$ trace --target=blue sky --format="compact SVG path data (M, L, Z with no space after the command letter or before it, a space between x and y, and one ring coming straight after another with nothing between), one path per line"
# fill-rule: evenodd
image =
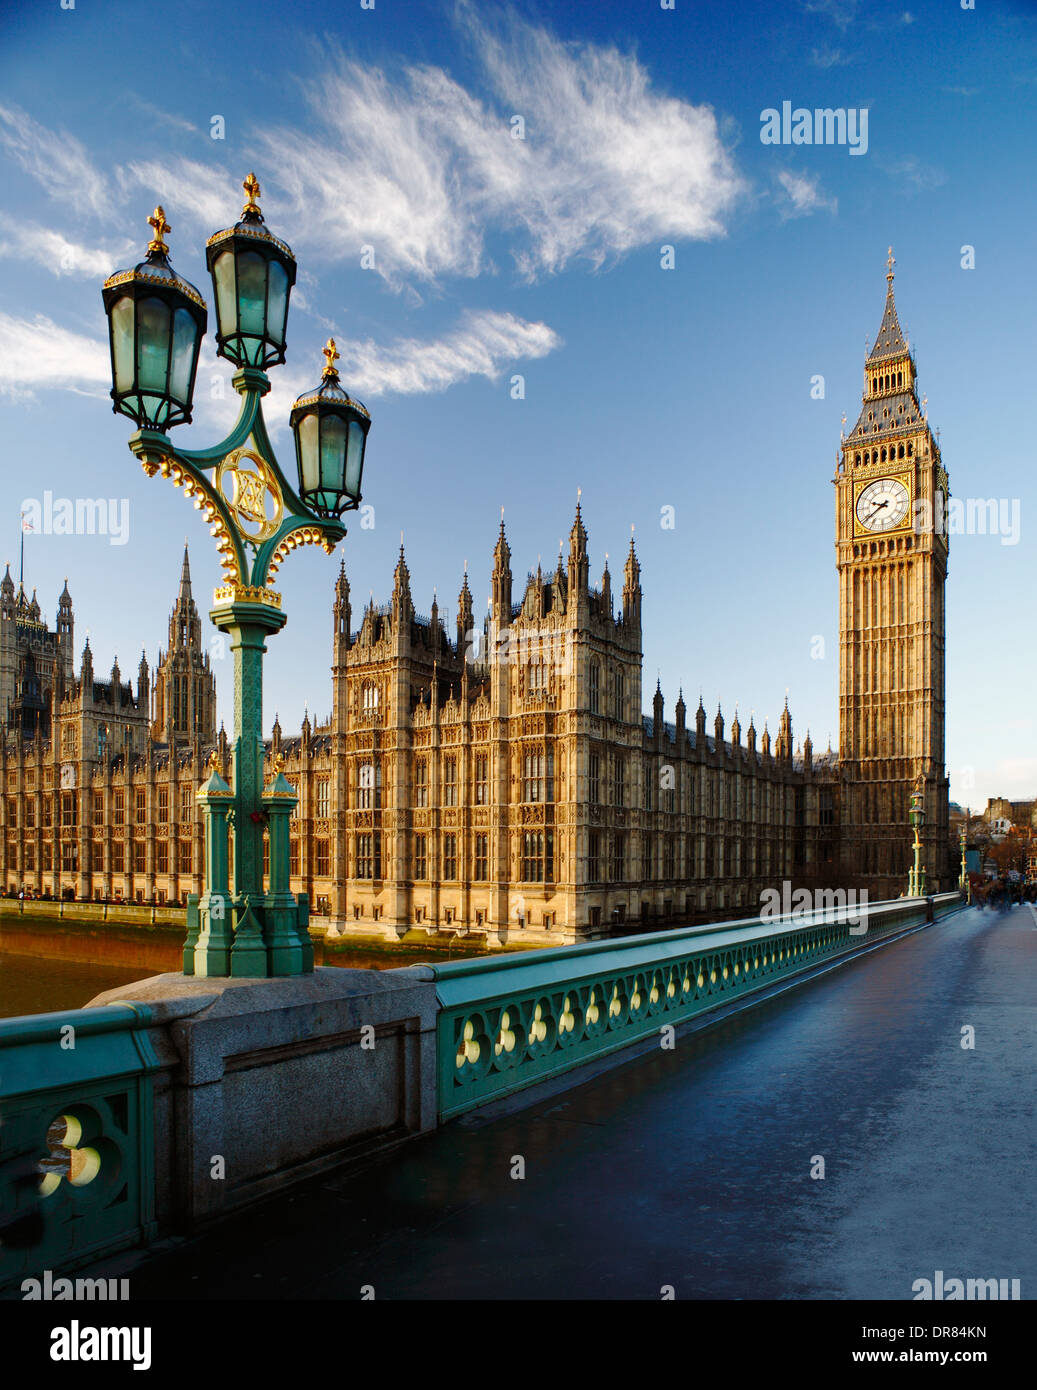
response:
M479 612L503 504L519 597L527 569L552 564L581 487L595 582L608 552L618 582L632 524L643 569L645 708L659 672L670 717L677 694L773 728L788 689L796 736L837 744L837 603L831 486L843 413L851 427L859 410L865 345L881 321L888 244L897 256L897 299L956 496L1019 501L1019 536L952 535L948 592L948 763L954 799L973 804L1037 790L1032 697L1037 674L1028 611L1033 585L1034 178L1037 21L1034 5L791 0L790 4L516 3L297 3L280 7L176 0L165 6L78 3L6 7L0 26L0 428L3 445L0 558L17 562L19 505L41 495L129 499L129 537L30 535L25 574L51 619L66 574L76 606L78 648L88 628L98 670L118 656L124 673L163 643L186 534L202 612L220 575L206 529L179 492L143 473L124 445L132 425L110 412L108 355L99 284L110 270L141 258L154 203L165 206L173 265L212 299L203 241L238 216L243 175L255 168L268 224L298 255L286 367L276 369L269 414L283 466L294 467L286 414L294 394L318 380L324 337L335 334L343 380L373 412L364 491L376 525L351 524L344 550L355 608L387 598L402 530L417 609L454 608L466 559ZM331 597L338 561L309 549L294 554L278 575L290 621L267 659L266 720L297 728L306 704L318 718L330 711ZM868 147L761 144L761 112L792 105L868 110ZM233 412L228 368L208 337L199 371L194 424L175 436L184 448L215 444ZM216 662L222 714L231 726L231 664ZM361 269L361 247L375 247L375 268ZM514 374L525 377L525 399L511 398ZM974 246L975 269L962 269L962 246Z

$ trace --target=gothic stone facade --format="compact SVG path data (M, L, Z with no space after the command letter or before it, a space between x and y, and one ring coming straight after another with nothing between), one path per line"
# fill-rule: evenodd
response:
M355 632L345 571L337 579L334 608L333 717L286 740L276 722L270 752L282 753L301 800L292 821L291 882L336 928L396 938L412 926L483 932L492 940L568 941L614 929L753 912L767 886L823 880L838 862L833 755L814 760L809 736L795 757L787 708L775 740L734 718L728 735L719 709L708 734L702 702L689 728L682 697L669 723L657 688L651 718L642 716L641 569L632 543L617 607L607 566L597 589L589 585L587 533L578 507L567 560L551 576L529 575L521 602L513 603L510 552L503 526L494 552L491 611L477 631L466 575L451 639L434 603L427 618L415 613L402 549L389 605L366 608ZM2 880L8 888L144 901L177 901L202 887L201 821L194 799L209 748L215 746L229 776L227 737L213 731L212 679L205 656L186 567L152 698L143 659L136 692L114 670L110 681L95 681L87 645L80 675L60 687L57 739L10 737L0 754L5 785ZM178 696L172 683L186 671L186 685Z
M513 603L511 557L503 523L494 549L489 613L477 628L466 574L451 634L437 612L416 614L402 547L389 604L365 607L355 630L344 568L335 586L331 720L286 739L275 720L272 743L301 799L291 821L291 882L334 929L397 938L411 928L485 933L490 941L565 942L625 929L755 913L765 889L834 884L868 886L874 898L902 892L908 869L907 798L921 776L929 819L924 841L931 888L952 885L946 850L947 785L943 767L943 598L947 538L916 533L909 520L875 527L888 505L929 498L947 485L937 446L915 394L914 364L896 321L890 269L886 311L866 369L862 418L844 442L835 481L840 608L841 755L814 756L809 735L796 750L787 705L775 737L698 708L690 724L681 695L668 722L660 689L643 715L640 565L632 542L617 597L607 565L597 588L589 582L588 537L578 505L565 556L552 574L529 574L520 600ZM152 691L143 659L135 693L114 668L110 681L95 681L88 646L78 679L71 672L72 602L64 591L55 635L5 588L0 627L0 690L7 692L7 731L0 744L0 882L8 888L144 901L180 901L203 886L201 819L195 800L209 749L217 747L224 777L231 775L227 738L215 732L214 692L185 557L181 588ZM27 648L47 671L57 729L27 719L17 672Z

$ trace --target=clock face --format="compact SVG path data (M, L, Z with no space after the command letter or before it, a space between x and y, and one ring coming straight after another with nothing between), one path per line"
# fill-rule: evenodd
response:
M889 531L901 525L906 517L910 502L908 490L900 480L887 478L875 480L862 489L857 499L856 508L857 519L865 529L875 532Z

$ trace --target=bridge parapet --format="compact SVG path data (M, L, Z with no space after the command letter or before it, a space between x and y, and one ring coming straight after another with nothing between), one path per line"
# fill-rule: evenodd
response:
M148 1032L150 1017L147 1007L124 1003L94 1010L74 1010L0 1020L0 1286L20 1276L143 1243L154 1234L155 1155L153 1113L153 1074L159 1064Z
M944 915L962 905L957 893L773 917L765 922L758 918L545 950L500 958L419 967L424 975L435 979L440 1009L437 1026L437 1064L440 1120L448 1119L630 1046L670 1025L677 1027L703 1014L886 937Z

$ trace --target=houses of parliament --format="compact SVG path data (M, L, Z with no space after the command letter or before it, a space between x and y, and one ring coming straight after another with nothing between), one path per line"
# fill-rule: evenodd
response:
M663 692L643 690L641 566L632 541L616 586L607 565L595 585L581 504L553 573L531 572L518 591L503 520L493 549L489 614L477 629L466 572L451 632L437 613L417 614L402 545L388 603L354 610L344 566L335 583L332 611L332 715L287 737L275 721L267 755L281 754L299 800L291 822L291 886L335 929L396 939L412 928L484 934L488 941L558 944L610 933L756 913L764 890L782 885L866 887L874 901L904 892L910 863L909 797L917 785L924 794L923 853L930 889L950 888L944 738L946 535L917 523L948 485L937 442L918 398L914 358L897 319L891 255L881 329L866 358L861 415L841 445L834 479L840 639L840 751L815 754L809 735L797 747L787 702L774 734L698 706L690 716L681 692L668 719ZM186 551L165 647L153 675L142 654L134 686L116 666L102 677L86 642L76 671L73 604L66 584L53 631L7 572L0 592L0 887L79 898L174 903L203 890L202 820L196 797L212 749L230 777L229 739L217 728L215 691Z

